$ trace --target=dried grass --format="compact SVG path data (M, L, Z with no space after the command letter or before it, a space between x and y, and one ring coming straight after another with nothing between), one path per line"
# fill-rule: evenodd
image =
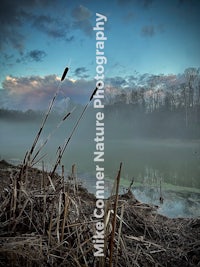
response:
M88 266L96 267L110 266L197 266L200 261L199 253L200 249L200 219L171 219L158 215L155 211L155 207L138 202L129 190L125 195L118 195L118 184L120 176L119 170L114 188L116 193L106 200L105 219L105 257L101 258L94 257L93 237L96 219L92 216L96 201L95 196L86 191L74 177L76 177L75 166L72 166L72 176L64 180L64 166L62 176L55 175L51 178L49 173L32 168L27 168L26 176L26 183L19 180L21 173L21 168L10 171L10 183L3 190L0 198L0 266Z

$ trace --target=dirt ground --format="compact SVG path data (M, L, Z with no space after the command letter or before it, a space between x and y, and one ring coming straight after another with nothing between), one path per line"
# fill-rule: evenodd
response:
M139 202L134 196L131 191L119 196L117 211L116 227L112 265L109 265L111 232L111 222L105 233L105 256L103 260L94 258L94 251L91 239L94 228L94 222L92 216L96 201L95 197L79 184L72 182L70 177L67 185L63 181L64 190L61 184L61 178L57 177L51 181L46 173L32 168L28 170L28 181L20 181L20 190L17 184L20 171L20 167L13 166L4 161L0 161L0 266L95 266L101 267L106 266L167 266L171 267L200 266L200 218L182 218L170 219L157 213L157 207ZM115 195L104 201L113 208Z

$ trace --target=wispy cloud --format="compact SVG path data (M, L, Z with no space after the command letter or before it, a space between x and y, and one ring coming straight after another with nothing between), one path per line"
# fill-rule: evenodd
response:
M87 36L91 36L93 31L93 26L90 20L91 18L92 13L91 12L89 9L81 5L72 10L71 15L73 19L73 27L76 29L78 29L84 32Z
M122 5L126 5L134 2L134 0L118 0L118 4L124 6Z
M143 0L142 2L141 0L143 7L147 9L151 7L154 1L155 0Z
M178 5L179 7L185 4L188 5L188 4L194 6L199 4L199 1L197 0L189 0L191 1L185 0L178 0Z
M123 20L126 22L130 22L134 20L135 19L135 15L133 11L129 11L126 15L123 16Z
M153 37L155 34L155 27L152 25L148 25L143 27L142 26L141 33L142 35L146 37Z
M151 7L154 1L155 0L118 0L118 4L122 6L129 5L136 5L136 4L142 7L143 8L147 9Z
M42 60L46 55L45 51L39 50L34 50L30 51L27 55L31 60L32 58L32 60L37 62L42 61Z
M32 50L28 52L24 55L23 53L20 58L18 58L16 62L18 63L25 62L25 63L28 62L32 61L36 62L40 62L43 61L43 60L47 55L45 51L41 50L40 50L34 49L36 50Z
M75 75L80 78L87 78L90 76L86 74L88 71L85 67L78 67L80 68L76 68L74 72Z
M74 19L78 21L83 21L89 19L91 17L91 13L88 8L85 7L81 5L77 7L72 10L71 14Z
M163 24L154 25L150 24L152 25L146 25L141 28L141 35L145 37L152 37L156 34L161 34L165 32L165 28Z
M64 40L69 41L73 40L74 36L69 34L70 27L70 23L67 23L59 17L53 17L49 15L41 15L39 16L32 16L33 24L33 26L39 30L40 31L46 34L50 37L59 39L59 38Z

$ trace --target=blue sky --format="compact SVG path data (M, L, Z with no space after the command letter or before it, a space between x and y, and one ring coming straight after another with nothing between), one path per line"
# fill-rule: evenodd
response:
M0 11L0 89L0 108L21 109L40 109L47 105L57 87L64 68L69 65L70 71L59 95L59 99L62 104L67 97L75 101L84 102L93 89L95 72L95 33L92 28L95 24L96 12L104 14L108 20L105 26L105 33L108 39L105 43L105 53L108 61L105 71L106 80L109 86L120 87L120 82L129 77L141 75L145 73L158 75L163 74L167 76L173 74L183 73L186 68L191 67L200 68L200 0L125 0L105 1L86 0L82 1L52 0L2 0Z

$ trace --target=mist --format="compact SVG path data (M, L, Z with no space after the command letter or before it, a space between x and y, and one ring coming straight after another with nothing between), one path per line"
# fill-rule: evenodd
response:
M180 198L180 192L187 191L187 198L191 198L198 199L197 193L200 192L200 170L199 166L200 154L200 138L199 130L190 116L190 127L186 127L185 122L185 113L178 110L172 111L161 109L149 113L137 106L130 104L115 103L105 106L104 110L105 116L105 158L104 165L107 182L111 184L116 175L120 162L123 162L121 191L128 186L133 178L135 183L135 193L137 197L150 202L158 204L160 183L162 183L162 188L166 197L169 189L176 193L176 196ZM44 113L40 112L29 111L24 113L7 111L6 116L4 111L0 118L1 129L0 127L1 144L0 157L13 163L18 164L23 161L25 154L30 148L41 124ZM87 110L76 131L69 143L62 159L62 163L65 167L65 175L71 173L71 166L75 163L78 176L90 191L94 191L95 187L95 165L93 161L95 148L95 119L96 111L91 105ZM58 146L62 147L63 143L69 136L83 108L81 105L77 105L70 117L57 128L58 124L62 121L63 114L56 113L52 113L48 119L35 150L36 152L44 142L50 133L54 132L50 139L41 151L36 160L41 158L40 163L43 161L47 170L51 171L56 161L58 154ZM182 201L174 213L178 210L180 215L185 213L185 206ZM165 208L164 212L166 215L168 210L166 206L171 196L165 203ZM198 205L198 210L195 211L195 215L200 213L200 209ZM188 210L187 214L191 214Z
M156 176L166 182L176 185L190 187L200 188L200 182L198 178L200 173L198 165L200 158L200 144L199 139L187 138L177 138L178 133L183 131L178 123L168 121L163 123L167 125L171 124L173 131L167 130L162 126L163 122L155 121L154 117L151 122L148 116L148 125L144 119L141 121L141 114L132 112L131 116L126 114L126 108L110 107L105 109L105 168L107 176L114 178L120 161L124 162L123 172L124 178L129 179L135 177L136 181L143 181L145 176ZM43 115L39 114L31 119L6 119L1 117L0 124L1 148L0 157L9 160L23 160L25 154L30 148L33 142L35 136L40 126ZM79 172L82 173L86 172L91 174L94 173L93 153L95 149L95 111L91 105L86 112L84 117L69 144L63 157L62 162L69 171L72 164L76 163ZM55 163L58 147L63 145L65 139L68 138L82 108L80 105L67 120L57 129L55 128L64 116L61 114L51 115L39 140L36 150L44 143L49 134L55 131L47 143L42 150L38 158L44 155L43 161L50 165Z

